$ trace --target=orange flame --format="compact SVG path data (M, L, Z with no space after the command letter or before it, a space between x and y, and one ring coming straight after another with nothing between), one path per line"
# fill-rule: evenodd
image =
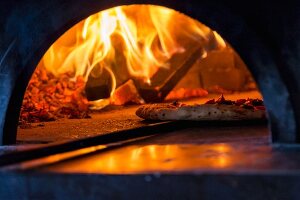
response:
M200 23L177 12L168 8L150 5L133 5L117 7L102 11L89 17L76 25L68 31L52 45L43 58L43 63L46 69L57 76L67 72L72 72L75 77L82 76L87 80L90 75L98 76L91 71L96 68L102 69L105 68L109 71L113 81L111 94L115 91L117 79L116 77L119 72L121 78L124 76L134 77L142 80L146 83L151 84L151 76L160 68L170 68L168 61L173 55L182 53L188 49L185 41L190 40L196 43L202 43L204 55L208 51L215 48L226 45L222 38L219 35ZM125 72L119 69L124 64L120 64L120 60L124 61L126 68ZM205 56L199 55L200 58Z

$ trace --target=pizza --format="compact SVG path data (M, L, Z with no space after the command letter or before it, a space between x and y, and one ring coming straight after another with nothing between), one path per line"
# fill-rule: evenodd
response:
M150 120L181 120L204 121L208 121L219 120L223 121L244 120L265 120L266 118L265 107L262 99L239 99L235 101L230 100L226 100L223 95L218 99L212 99L203 104L188 105L180 102L176 101L172 103L152 104L144 105L138 108L136 112L136 115L143 119Z

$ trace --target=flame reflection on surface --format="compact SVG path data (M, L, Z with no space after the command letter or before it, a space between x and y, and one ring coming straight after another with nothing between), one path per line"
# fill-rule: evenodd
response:
M85 172L96 173L109 173L107 174L131 173L163 171L179 171L202 169L225 169L231 167L234 163L231 155L234 151L234 149L231 145L220 143L221 144L205 145L182 144L158 145L130 146L119 149L103 154L96 155L86 158L80 159L71 163L67 163L66 165L59 166L59 170L67 172L80 172L83 168Z

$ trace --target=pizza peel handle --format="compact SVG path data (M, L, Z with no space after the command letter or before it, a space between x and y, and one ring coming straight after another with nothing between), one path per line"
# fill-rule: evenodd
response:
M186 74L188 71L195 63L204 53L204 49L200 46L197 46L192 49L190 49L184 56L183 54L184 57L179 65L176 70L172 71L168 69L160 68L157 73L152 76L151 81L152 85L148 85L136 83L137 88L141 97L148 103L155 102L161 102L176 85ZM164 80L161 79L164 78Z

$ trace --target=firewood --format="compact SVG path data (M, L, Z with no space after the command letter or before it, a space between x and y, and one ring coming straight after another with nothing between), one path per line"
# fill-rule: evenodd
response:
M97 67L91 71L86 84L85 89L86 96L88 100L92 101L96 100L109 98L112 90L112 80L113 82L111 75L107 69L106 68L102 68L100 69Z
M128 81L116 89L116 90L111 98L111 100L113 105L117 105L134 104L140 104L144 103L144 100L140 97L138 92L132 80L130 80Z

